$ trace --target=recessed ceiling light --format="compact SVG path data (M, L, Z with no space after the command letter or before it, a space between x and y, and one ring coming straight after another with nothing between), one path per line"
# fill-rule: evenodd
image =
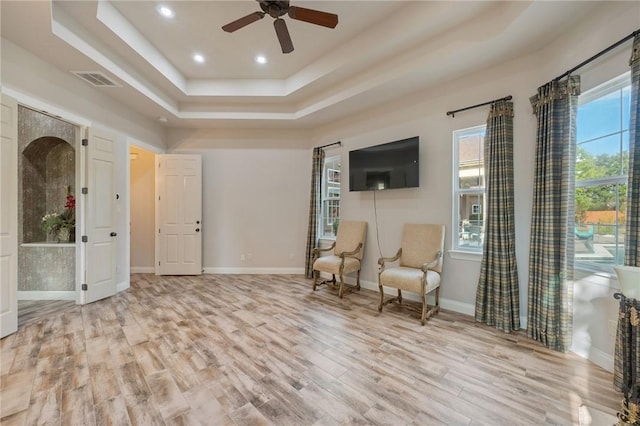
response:
M255 62L259 64L265 64L267 63L267 59L265 56L261 55L257 55L255 58Z
M173 18L175 15L174 11L170 8L169 7L160 5L160 6L157 7L157 10L160 15L167 18Z
M193 55L193 60L198 63L204 63L205 61L204 55L197 53Z

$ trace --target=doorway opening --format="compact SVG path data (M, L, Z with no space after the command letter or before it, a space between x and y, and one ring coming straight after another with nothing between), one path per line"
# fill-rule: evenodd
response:
M18 267L17 271L18 324L45 314L49 306L62 307L74 306L76 300L77 248L75 237L76 223L76 205L75 198L78 186L78 155L81 130L78 126L23 106L18 106Z
M131 145L129 149L130 162L130 273L155 273L155 201L154 197L155 185L155 153L136 146Z

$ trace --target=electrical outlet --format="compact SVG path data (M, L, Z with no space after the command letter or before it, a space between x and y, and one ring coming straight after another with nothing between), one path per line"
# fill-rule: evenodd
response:
M609 334L611 337L615 337L617 332L617 322L614 320L609 320L608 323L608 328Z
M246 259L246 258L245 254L241 254L240 257L240 261L245 261Z

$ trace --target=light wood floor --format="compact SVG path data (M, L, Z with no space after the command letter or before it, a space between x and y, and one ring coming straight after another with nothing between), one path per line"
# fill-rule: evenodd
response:
M131 288L111 298L84 306L75 306L21 326L18 332L1 340L1 393L0 422L4 425L44 424L85 425L193 425L328 425L341 424L438 425L577 425L579 407L584 404L615 414L621 398L613 388L611 374L574 354L560 354L544 348L519 333L507 334L474 322L470 317L443 311L422 326L412 313L389 306L379 315L376 292L364 290L339 299L334 291L324 288L312 293L310 281L298 276L239 276L161 277L133 274Z
M20 300L18 303L18 327L21 327L28 322L45 318L51 315L59 313L71 307L75 306L75 301L61 300Z

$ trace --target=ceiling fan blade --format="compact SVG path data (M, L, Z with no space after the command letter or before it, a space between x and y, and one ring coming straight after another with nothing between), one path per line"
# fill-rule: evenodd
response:
M338 15L330 13L294 6L290 6L288 12L289 16L293 19L302 21L326 27L331 28L335 28L338 23Z
M223 26L222 27L223 31L231 33L248 25L261 19L265 16L265 13L257 11L238 19L234 21Z
M274 25L276 33L282 49L282 52L286 54L292 52L294 49L290 35L286 25L286 23L283 19L279 18L274 20Z

